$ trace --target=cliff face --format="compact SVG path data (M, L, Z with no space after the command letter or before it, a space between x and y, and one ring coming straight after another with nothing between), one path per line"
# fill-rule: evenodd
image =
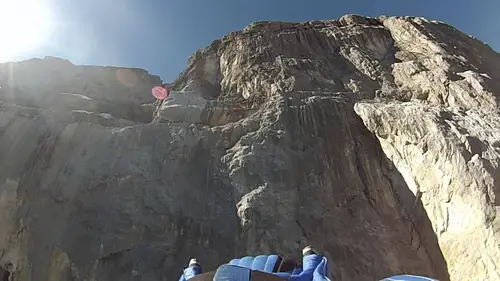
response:
M445 280L500 280L500 221L498 214L500 203L500 56L482 43L445 24L417 18L371 18L349 15L338 20L297 23L258 22L239 32L233 33L194 54L186 69L172 85L174 91L152 115L149 87L162 82L141 70L126 70L128 77L137 77L135 89L118 76L119 69L92 68L84 73L92 90L100 83L101 91L84 92L70 89L79 82L73 75L52 78L80 67L50 60L32 61L9 65L9 69L27 65L14 76L3 68L4 80L0 113L0 262L14 264L16 280L174 280L188 259L195 255L209 270L239 255L276 252L295 259L304 245L313 244L329 258L332 280L374 280L404 272L430 276ZM97 100L100 106L79 108L81 102L67 101L64 105L45 103L46 96L67 93ZM21 87L36 79L36 88ZM120 86L120 96L111 91Z
M159 85L161 81L159 77L153 76L141 69L87 66L76 66L66 60L50 57L43 59L36 59L15 63L0 64L0 101L7 103L13 103L21 106L70 112L74 115L91 115L108 114L106 116L134 122L147 123L151 121L153 109L149 104L156 100L152 96L147 94L153 86Z

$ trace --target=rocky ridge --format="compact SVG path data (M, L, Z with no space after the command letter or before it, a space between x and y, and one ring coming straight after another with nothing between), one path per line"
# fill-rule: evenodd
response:
M51 57L47 57L43 59L34 59L13 63L0 64L0 102L35 108L69 112L76 116L83 116L87 115L103 117L109 119L129 120L134 124L138 122L147 123L151 121L154 108L151 104L156 100L150 95L145 94L154 86L161 84L161 80L158 76L154 76L141 69L110 67L84 66L76 66L67 60Z
M42 73L48 73L35 88L10 87L0 99L0 173L0 262L14 264L16 280L174 280L190 256L197 256L209 270L237 255L277 252L295 259L304 245L313 244L330 259L332 280L372 280L401 273L421 274L445 280L500 280L500 220L498 216L500 195L500 56L486 45L443 23L410 17L368 18L349 14L338 20L298 23L260 22L220 39L191 56L187 68L172 85L173 93L149 118L152 108L148 88L162 81L145 73L133 90L118 78L116 69L89 79L92 89L103 80L102 90L88 95L69 89L46 91L53 85L41 82L56 80L77 86L74 78L53 79L64 68L51 60L34 73L16 72L17 85L26 84ZM99 100L99 106L79 108L79 103L69 102L70 106L45 106L47 92L76 94ZM76 118L74 110L84 110L96 118ZM111 86L119 84L124 95L111 94ZM101 113L119 117L103 123ZM116 102L116 106L102 107L101 103ZM31 98L19 101L18 96Z

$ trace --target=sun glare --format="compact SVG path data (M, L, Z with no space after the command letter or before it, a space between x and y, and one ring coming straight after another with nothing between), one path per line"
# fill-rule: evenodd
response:
M51 25L51 18L49 6L47 0L0 0L0 61L6 61L24 53L35 49L41 45L49 36Z

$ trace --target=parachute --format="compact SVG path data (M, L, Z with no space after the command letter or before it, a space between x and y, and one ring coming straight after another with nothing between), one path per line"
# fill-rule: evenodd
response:
M163 100L167 98L169 94L169 93L168 89L161 86L155 86L152 90L152 95L159 100Z

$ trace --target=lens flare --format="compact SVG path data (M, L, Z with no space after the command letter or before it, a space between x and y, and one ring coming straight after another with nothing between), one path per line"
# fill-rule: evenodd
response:
M46 0L0 0L0 60L5 61L13 58L26 52L34 50L47 40L52 26L49 4Z

